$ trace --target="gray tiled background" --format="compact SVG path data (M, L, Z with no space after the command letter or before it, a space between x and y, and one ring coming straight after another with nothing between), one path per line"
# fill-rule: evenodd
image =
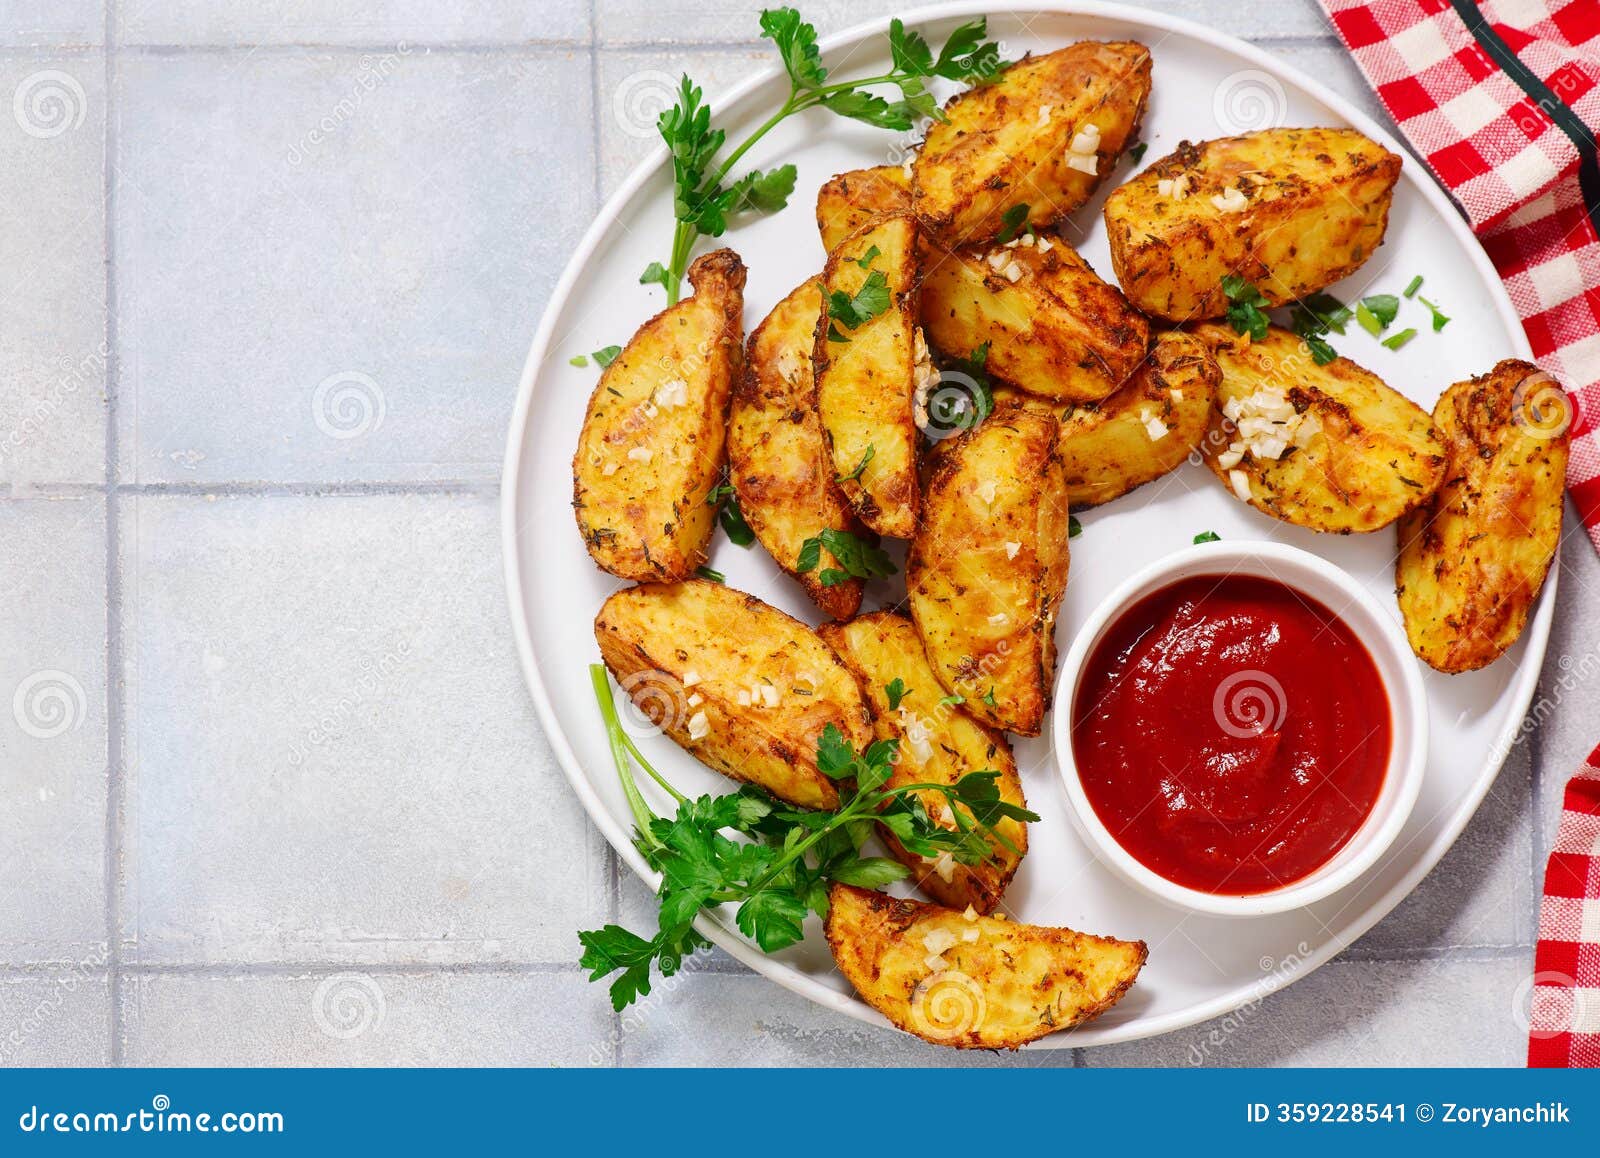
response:
M1136 1046L1011 1058L952 1057L813 1007L718 956L619 1020L575 969L573 930L645 903L579 810L542 740L515 664L498 565L496 474L521 358L560 266L602 199L649 148L613 115L615 93L635 72L688 70L715 91L762 63L749 5L735 0L111 0L0 0L0 162L0 817L0 1060L39 1063L737 1063L1189 1064L1202 1046L1212 1063L1518 1063L1523 1049L1513 1001L1530 968L1535 886L1562 779L1598 738L1593 688L1563 689L1568 666L1600 648L1592 607L1600 566L1580 537L1565 546L1560 615L1542 690L1562 707L1518 749L1462 842L1409 900L1338 961L1238 1019ZM1256 40L1377 111L1310 0L1181 0L1159 6ZM802 6L826 31L899 6L875 0L822 0Z

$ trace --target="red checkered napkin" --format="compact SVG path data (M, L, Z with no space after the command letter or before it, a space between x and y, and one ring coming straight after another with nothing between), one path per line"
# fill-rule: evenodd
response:
M1336 29L1412 146L1459 202L1502 277L1523 322L1539 365L1566 385L1574 406L1567 485L1589 535L1600 550L1600 234L1600 162L1596 158L1596 129L1600 127L1600 0L1320 0ZM1558 839L1547 869L1531 1002L1530 1066L1600 1066L1600 752L1599 748L1567 787Z

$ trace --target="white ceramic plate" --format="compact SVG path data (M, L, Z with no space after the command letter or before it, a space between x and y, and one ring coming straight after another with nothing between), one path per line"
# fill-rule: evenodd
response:
M1410 820L1389 854L1362 882L1304 911L1250 921L1188 917L1145 898L1096 863L1073 829L1047 740L1018 741L1016 751L1030 805L1042 816L1005 904L1017 919L1148 941L1150 961L1130 995L1098 1021L1038 1043L1047 1048L1126 1041L1175 1030L1250 1003L1328 960L1392 909L1448 850L1492 782L1530 701L1546 643L1556 591L1553 574L1520 643L1483 672L1451 677L1426 673L1433 744L1424 788ZM664 258L670 230L670 177L663 150L640 167L600 213L556 289L526 362L509 437L502 511L509 607L530 690L552 746L588 812L625 861L648 880L655 880L629 841L630 824L584 668L598 657L591 618L618 582L597 570L586 555L571 516L570 459L597 371L568 366L571 356L623 341L662 305L661 291L636 281L649 261ZM964 2L905 15L937 45L958 21L983 13L1011 59L1085 38L1138 39L1154 52L1154 88L1143 131L1151 161L1187 139L1200 140L1273 124L1351 125L1399 153L1402 148L1359 110L1266 53L1183 20L1109 4L1077 3L1006 11ZM1346 301L1369 292L1399 292L1418 273L1453 321L1441 335L1430 332L1420 304L1407 304L1402 321L1423 331L1399 353L1383 349L1356 328L1335 345L1429 409L1447 384L1530 350L1499 280L1451 205L1418 163L1407 156L1384 246L1355 277L1331 289ZM1392 608L1393 532L1347 537L1319 535L1274 522L1229 497L1202 466L1187 466L1083 518L1057 636L1063 655L1086 612L1127 574L1211 529L1226 538L1275 539L1315 551L1360 577ZM819 271L824 257L810 212L820 183L839 171L900 160L910 140L815 111L780 127L746 161L798 164L799 184L786 212L732 231L726 238L750 266L746 318L751 327L797 282ZM703 931L740 960L793 991L867 1022L885 1022L848 990L819 935L770 958L743 940L728 919L703 921ZM816 610L758 547L742 551L717 534L712 562L732 584L813 623ZM716 100L718 120L739 140L787 96L787 82L775 68ZM826 40L824 59L844 76L886 72L886 19ZM664 738L650 737L645 751L678 788L691 794L725 791L731 786ZM1097 201L1080 210L1065 233L1104 276L1111 275ZM882 604L892 588L869 588L866 608ZM1108 187L1136 171L1126 160Z

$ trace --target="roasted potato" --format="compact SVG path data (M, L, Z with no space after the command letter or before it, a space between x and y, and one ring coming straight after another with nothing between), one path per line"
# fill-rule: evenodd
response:
M1409 641L1417 656L1441 672L1454 673L1481 668L1502 655L1519 637L1558 548L1572 406L1558 383L1529 363L1505 359L1489 373L1449 387L1434 409L1434 423L1449 456L1445 482L1432 499L1400 520L1396 587Z
M994 726L1023 735L1038 735L1051 694L1055 662L1054 625L1068 574L1068 502L1055 418L1015 403L997 406L979 425L938 445L928 483L923 517L906 562L909 606L933 670L946 690L963 696L969 712Z
M1224 325L1208 324L1193 331L1211 347L1222 373L1204 452L1206 463L1235 496L1273 517L1318 531L1342 533L1377 531L1428 500L1443 481L1446 457L1428 414L1368 371L1343 357L1318 367L1299 336L1273 325L1264 340L1255 342Z
M1011 748L1002 734L949 702L929 664L914 623L902 616L886 610L818 629L854 673L875 716L877 739L898 739L898 757L889 784L927 783L954 784L970 771L997 771L1001 799L1022 807L1026 805ZM1028 846L1025 823L1002 818L995 828L1015 849L1000 841L991 842L992 858L980 865L965 865L948 858L935 863L905 849L885 826L879 833L893 855L910 869L919 888L944 905L988 914L998 905ZM950 806L942 794L927 792L918 794L929 815L939 819ZM892 708L888 688L897 679L904 690ZM955 829L954 817L939 820L943 827Z
M879 534L909 539L915 530L920 501L917 473L920 442L914 407L919 392L925 392L934 370L918 322L917 261L918 229L914 218L904 213L879 217L841 243L830 256L823 277L823 296L814 341L817 408L837 479L860 520ZM834 302L853 303L841 311Z
M733 392L728 429L729 474L746 521L777 564L799 581L819 608L834 618L848 618L860 608L863 581L854 577L827 587L817 577L839 565L824 546L821 565L801 574L797 566L803 543L827 527L859 534L862 530L837 482L815 407L812 350L822 299L820 285L813 277L791 292L749 336L742 377Z
M946 355L963 358L987 342L987 374L1038 396L1072 402L1094 402L1114 392L1141 363L1149 342L1149 323L1131 307L1118 288L1104 283L1069 245L1048 237L1025 234L1007 244L932 253L925 258L921 317L929 343Z
M911 207L910 178L901 166L882 166L838 174L822 186L817 196L816 219L824 248L830 253L847 237L881 214L908 211Z
M670 581L688 576L704 561L716 511L704 501L723 469L728 398L741 366L743 291L747 272L736 253L724 248L697 258L687 273L694 293L645 322L601 376L589 402L573 466L575 515L589 554L602 569L625 579Z
M1271 129L1195 145L1187 142L1108 196L1104 215L1115 274L1128 298L1144 313L1179 322L1221 317L1229 305L1220 281L1235 274L1254 284L1269 304L1280 305L1315 292L1356 271L1383 241L1392 194L1402 159L1353 130L1332 128Z
M987 916L965 917L962 912L846 885L836 885L832 887L825 933L838 967L862 998L898 1028L932 1043L959 1048L1014 1049L1048 1034L1086 1022L1113 1006L1134 983L1149 953L1145 944L1083 934L1069 929L1027 925Z
M675 584L646 584L618 591L607 599L594 623L603 661L641 711L678 744L711 767L734 778L759 785L781 799L800 806L830 809L838 807L838 790L816 764L818 738L830 723L859 751L872 741L871 717L853 674L812 628L751 596L712 581L694 579Z
M1135 42L1084 42L1013 64L991 82L964 91L944 106L946 119L933 124L913 163L913 206L920 219L951 246L988 243L1002 231L1006 212L1019 204L1027 205L1026 220L1038 227L1054 222L1081 206L1110 173L1124 147L1135 138L1152 82L1149 50Z

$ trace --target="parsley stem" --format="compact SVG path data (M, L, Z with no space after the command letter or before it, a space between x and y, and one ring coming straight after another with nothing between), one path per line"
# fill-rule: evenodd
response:
M623 791L634 817L640 840L654 849L662 846L651 831L651 822L657 818L643 798L631 769L627 738L621 726L611 691L607 670L603 664L590 664L591 680L607 732L608 739Z
M653 780L679 804L686 802L687 797L680 793L659 773L642 753L631 736L624 730L619 729L622 741L634 759L650 776Z

